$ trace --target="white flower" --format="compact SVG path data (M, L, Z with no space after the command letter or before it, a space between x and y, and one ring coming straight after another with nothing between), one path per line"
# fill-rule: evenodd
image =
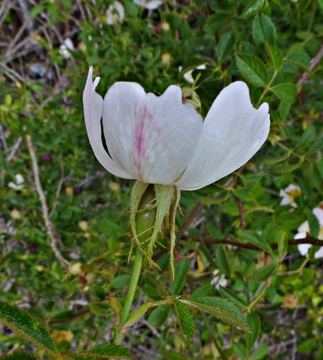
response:
M136 5L141 6L147 9L148 10L154 10L158 8L163 2L162 0L133 0L133 1Z
M292 184L291 183L288 187L283 190L280 190L280 194L279 194L282 198L280 205L291 205L291 206L296 208L297 206L295 199L296 197L300 196L301 192L300 188L296 185Z
M23 189L24 178L23 177L21 174L16 174L15 177L15 182L9 182L8 187L9 187L16 191L19 191Z
M317 218L319 222L320 226L320 233L319 231L318 239L323 240L323 210L320 208L313 208L313 213ZM307 220L298 228L298 232L295 236L294 239L305 239L306 237L306 233L310 232L309 224ZM303 256L307 256L309 249L313 246L310 244L300 244L299 246L298 244L298 249L301 255ZM321 247L315 254L314 256L316 259L321 258L323 258L323 247Z
M184 79L188 82L192 84L194 83L194 79L192 75L192 74L195 69L191 69L193 70L190 70L183 75ZM206 69L206 65L204 64L201 65L195 68L201 70L202 70ZM180 67L179 65L179 71L183 70L182 69L181 65Z
M223 274L219 276L217 276L219 270L217 269L213 271L213 275L216 276L212 279L211 284L212 286L213 284L216 289L220 288L219 287L219 286L226 287L227 285L227 280Z
M117 23L118 22L122 22L123 19L125 14L124 8L122 4L118 1L116 1L112 4L114 5L110 5L106 13L107 16L106 21L108 25L113 25Z
M67 59L71 57L70 51L72 51L74 50L74 46L73 43L70 38L68 38L64 40L64 42L60 47L59 53L63 58Z
M235 82L223 89L214 102L204 121L191 104L182 104L182 94L180 86L170 85L160 97L150 93L146 94L144 90L139 84L131 82L118 82L112 85L104 99L94 91L100 79L91 80L93 70L91 66L83 95L85 121L88 135L92 148L98 160L108 171L117 176L128 179L135 179L145 183L168 185L174 185L183 190L195 190L208 185L231 173L243 165L257 152L268 136L270 124L268 104L264 103L257 110L251 105L247 84L240 81ZM101 130L101 117L104 138L108 153L103 146Z

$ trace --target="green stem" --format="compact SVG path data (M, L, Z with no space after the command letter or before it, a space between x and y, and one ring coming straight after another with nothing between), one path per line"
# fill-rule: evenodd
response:
M131 277L127 295L125 301L122 311L120 321L120 325L119 330L126 321L130 313L135 293L141 272L143 257L141 250L137 247L136 252L135 259L133 267L133 271ZM114 343L120 345L126 335L118 331L114 339Z

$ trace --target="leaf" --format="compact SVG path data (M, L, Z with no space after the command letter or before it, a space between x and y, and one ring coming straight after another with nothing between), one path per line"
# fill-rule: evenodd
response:
M109 314L106 309L100 306L100 303L90 303L89 308L90 312L95 315L98 316L107 316Z
M300 139L297 144L296 143L295 149L299 150L308 146L309 146L316 141L317 137L316 130L314 126L312 125L310 125L302 135Z
M148 318L148 323L152 326L158 328L160 328L166 321L169 315L170 311L170 306L166 305L165 306L161 306L153 310L150 314Z
M310 235L315 238L318 238L318 236L320 232L320 224L318 218L314 215L312 211L308 209L306 209L306 213L309 225L310 231Z
M242 308L247 307L247 306L246 302L233 292L230 290L221 286L219 288L219 293L220 291L221 295L235 304L239 307Z
M241 53L238 55L236 55L236 63L239 70L242 76L249 82L254 86L263 87L267 85L268 81L268 77L267 70L264 64L261 60L254 56L247 54Z
M261 249L267 252L272 253L272 250L270 246L257 232L250 230L242 230L240 231L241 237L242 237L249 242L257 246Z
M240 17L240 18L245 19L246 19L254 15L263 7L265 0L252 0L249 4L245 9Z
M199 66L205 64L205 61L196 57L191 57L186 60L183 63L181 71L179 72L179 76L182 77L183 77L184 74L189 71L195 69Z
M122 305L119 300L115 297L111 296L108 296L107 299L113 312L115 313L116 317L115 325L119 325L120 321L120 317L122 312Z
M276 72L278 72L283 66L283 57L281 51L277 48L273 46L266 42L265 43L265 48L273 65Z
M261 325L259 317L254 313L249 313L247 316L248 323L252 333L247 333L245 336L248 353L251 350L258 338L259 337Z
M286 232L282 231L279 231L278 235L278 239L277 241L278 245L278 249L279 257L282 258L286 252L287 250L287 236Z
M295 85L290 83L284 83L282 84L276 85L270 88L273 93L281 100L288 104L292 104L294 101L296 97L297 93L297 89Z
M183 259L178 263L176 264L175 269L175 278L174 282L171 286L171 293L175 295L179 295L182 290L184 286L186 279L187 274L189 270L190 265L187 259Z
M195 327L192 314L188 308L181 302L179 300L175 300L174 305L179 326L181 330L183 336L186 342L191 342L195 332Z
M78 360L113 359L135 359L130 353L130 349L123 347L123 346L110 343L105 343L97 345L92 348L88 349L88 350L77 354L75 359Z
M257 269L253 277L255 281L257 281L261 282L265 281L273 274L277 267L277 265L275 264L268 264L259 269Z
M227 22L230 21L230 15L221 13L221 11L210 16L204 28L205 32L209 35L213 35L223 27L224 27Z
M230 53L235 43L235 41L234 37L232 33L226 33L221 36L221 37L216 49L219 64L220 64L224 63L223 62Z
M319 5L321 8L322 10L323 8L323 0L318 0Z
M223 273L227 276L230 276L230 271L226 257L222 246L218 246L216 252L216 258L217 264L222 273Z
M6 326L13 331L20 337L40 347L47 352L52 356L58 353L57 349L53 340L46 329L43 325L33 318L25 311L21 309L15 305L11 305L5 302L0 301L0 323Z
M300 158L296 163L290 165L284 164L280 164L272 167L272 171L275 173L281 174L290 173L299 168L300 166L303 162L304 161Z
M133 326L134 324L140 320L151 307L155 306L156 302L148 302L143 304L134 310L129 316L127 320L122 327L121 331L122 330L127 327Z
M253 354L249 357L249 360L258 360L262 359L267 355L268 349L268 345L265 343L261 343L256 349Z
M316 347L317 343L317 339L315 338L316 337L305 340L302 344L299 345L297 349L298 353L306 353L310 352Z
M237 342L234 342L233 345L233 350L235 354L236 355L240 358L242 359L246 359L247 357L247 351L246 347L242 344Z
M265 43L266 42L271 45L274 46L276 41L276 30L274 25L269 17L263 14L257 14L253 22L252 31L253 38L256 45L262 47Z
M17 351L15 352L14 352L9 355L4 355L2 358L1 356L1 360L36 360L38 359L29 354L22 351Z
M248 332L250 331L246 318L245 314L241 313L238 307L232 303L227 300L217 297L213 297L208 296L204 297L193 297L189 300L181 299L177 300L186 304L208 313L229 324Z
M293 53L287 56L287 60L292 63L304 69L304 70L308 70L310 63L310 58L308 54L304 52L301 52L297 53Z
M124 287L128 286L128 285L130 281L131 275L127 274L126 274L115 277L109 284L111 288L119 289L123 289Z

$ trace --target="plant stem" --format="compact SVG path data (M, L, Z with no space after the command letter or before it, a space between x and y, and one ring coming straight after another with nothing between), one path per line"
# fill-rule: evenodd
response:
M133 268L127 295L125 301L122 311L120 321L120 325L118 330L120 330L127 319L130 313L135 293L139 279L141 271L143 258L143 254L139 248L137 248ZM114 339L114 343L120 345L126 335L118 331Z

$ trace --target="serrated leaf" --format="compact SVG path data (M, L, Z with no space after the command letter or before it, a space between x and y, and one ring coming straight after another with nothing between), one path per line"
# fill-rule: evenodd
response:
M216 252L216 259L218 267L221 271L223 273L227 276L230 276L230 271L228 263L226 258L225 253L222 246L218 246Z
M269 17L263 14L257 14L253 22L252 31L254 41L256 45L261 47L264 46L265 42L266 42L271 45L274 46L276 41L276 31L275 27L273 23Z
M5 356L1 357L1 360L36 360L38 359L29 354L22 351L16 351L8 355L3 355Z
M286 252L287 250L287 243L288 245L287 237L287 233L283 231L279 231L277 242L278 244L278 249L279 257L282 258Z
M229 15L218 12L218 13L211 15L208 20L204 28L206 33L209 35L213 35L223 27L224 27L226 23L230 20L230 16Z
M183 336L186 342L191 342L195 332L195 327L192 314L188 308L180 301L179 300L175 300L174 302L174 306L179 326L181 330Z
M314 215L312 211L308 209L306 209L306 213L308 222L309 223L310 235L315 238L318 238L318 236L320 232L320 224L318 218Z
M110 343L100 344L95 346L91 348L86 351L76 354L76 360L82 360L103 359L135 359L130 353L130 349L123 347L123 346Z
M142 318L145 314L151 307L155 306L156 302L148 302L143 304L134 310L129 316L127 320L123 326L122 325L122 329L132 326Z
M52 356L58 353L57 349L53 340L44 326L35 319L30 316L27 312L21 309L15 305L11 305L5 302L0 301L0 323L6 326L13 331L20 337L40 347L47 352Z
M248 353L251 350L258 338L259 337L261 325L259 317L254 313L249 313L247 316L248 323L252 333L247 333L245 336Z
M263 6L265 2L265 0L252 0L249 4L245 9L240 17L243 19L249 18L250 17L256 14Z
M284 164L280 164L272 167L272 171L275 173L280 174L290 173L294 171L300 167L304 160L300 159L295 163L290 165Z
M181 299L177 300L186 304L208 313L229 324L248 332L250 331L246 318L245 314L241 313L238 307L232 303L227 300L217 297L213 297L208 296L204 297L194 297L189 300Z
M226 33L222 35L218 44L216 50L217 55L219 64L222 64L223 62L230 53L235 43L235 41L234 37L232 33Z
M272 250L270 246L257 232L250 230L241 230L240 233L243 238L249 242L257 246L261 249L267 252L272 253Z
M148 318L148 323L152 326L158 328L160 328L166 321L169 315L170 311L170 306L166 305L165 306L161 306L153 310L150 314Z
M299 52L301 53L293 53L287 56L287 60L292 63L304 69L304 70L308 70L310 63L310 58L308 54L304 52Z
M178 263L176 264L175 269L175 278L174 282L171 286L171 293L175 295L181 294L180 293L184 286L186 279L187 274L189 270L190 265L187 259L183 259Z
M161 298L165 298L169 296L169 294L167 290L160 284L157 284L156 289L158 294Z
M300 139L297 144L296 143L295 149L299 150L310 145L316 141L317 137L316 130L314 126L312 125L310 125L302 135Z
M265 41L265 46L267 53L269 56L270 60L273 65L276 72L278 72L283 66L283 56L281 51L277 48L273 46L266 42Z
M264 358L267 354L268 350L268 345L265 343L261 343L256 349L253 353L249 358L249 360L260 360Z
M296 97L297 93L297 89L295 85L290 83L282 83L284 84L279 84L272 87L271 86L271 91L281 100L288 104L292 104L294 101Z
M277 267L277 265L275 264L268 264L259 269L258 268L254 274L253 279L256 281L263 282L267 280L270 276L272 276Z
M242 76L249 82L253 85L259 87L265 87L268 82L268 76L266 67L262 61L256 57L248 54L239 53L241 54L236 55L236 63L239 70Z
M220 285L219 290L220 294L225 298L229 300L235 304L240 308L248 307L247 306L247 305L244 300L243 301L240 297L230 290L221 286Z

